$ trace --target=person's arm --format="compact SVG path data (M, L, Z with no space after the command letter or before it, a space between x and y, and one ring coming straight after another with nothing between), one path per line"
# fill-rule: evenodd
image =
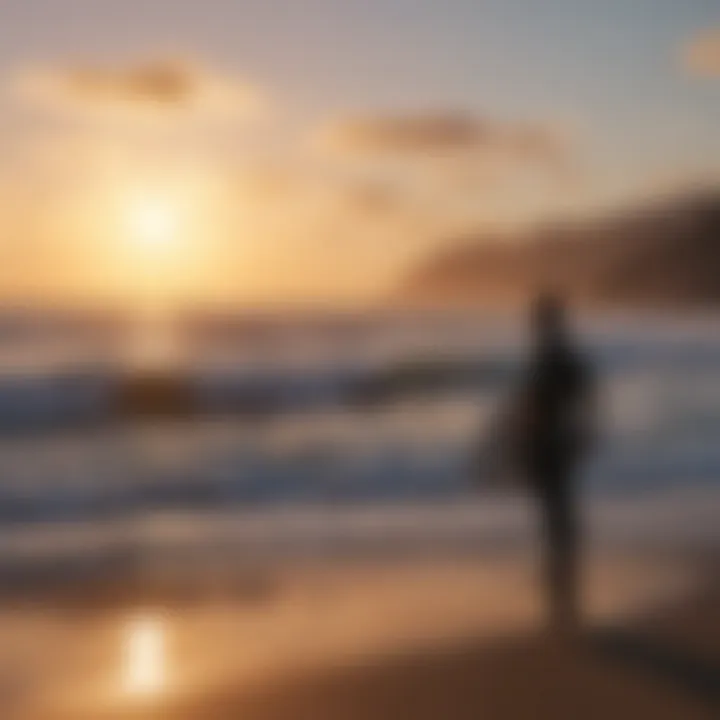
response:
M475 483L482 486L502 486L515 483L518 479L519 469L521 465L520 455L524 452L521 447L528 432L527 424L528 416L526 393L521 391L514 393L499 406L487 426L487 430L478 443L474 459L473 475Z

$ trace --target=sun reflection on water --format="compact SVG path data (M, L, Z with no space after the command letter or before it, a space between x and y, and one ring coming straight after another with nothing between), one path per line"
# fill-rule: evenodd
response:
M122 679L123 688L129 694L135 696L147 696L159 694L167 683L166 652L166 636L164 623L161 619L153 616L141 616L129 620L124 632Z

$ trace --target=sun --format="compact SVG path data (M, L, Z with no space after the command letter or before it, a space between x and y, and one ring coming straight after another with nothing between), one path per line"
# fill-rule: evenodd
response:
M168 250L178 244L182 229L181 211L169 198L149 196L133 199L126 210L126 222L130 243L141 249L151 251Z
M175 177L152 175L138 179L122 176L88 194L85 202L87 222L87 245L94 254L96 267L102 268L101 291L121 302L153 315L160 309L166 312L214 292L216 268L223 268L217 261L227 252L229 234L227 230L229 213L224 184L189 173Z
M117 229L113 243L117 264L114 271L136 302L143 306L155 308L159 305L166 305L186 294L195 277L195 270L203 249L197 233L196 206L176 192L142 188L120 196L116 211Z

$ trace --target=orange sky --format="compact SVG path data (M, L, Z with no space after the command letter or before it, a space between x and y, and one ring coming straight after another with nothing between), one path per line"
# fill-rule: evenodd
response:
M197 61L176 60L85 68L29 68L15 79L12 97L34 124L19 134L13 154L14 183L3 188L7 202L0 222L7 239L2 272L5 294L82 301L192 303L308 300L359 301L387 294L408 266L441 241L478 226L498 227L520 223L567 200L572 172L560 130L519 123L486 123L458 113L339 120L317 128L290 128L276 108L266 105L262 93L231 74L209 69ZM143 226L160 217L162 238L148 238Z
M75 18L76 0L56 0L44 34L25 3L9 0L0 7L0 152L0 297L38 302L120 303L124 305L314 301L353 303L383 298L415 263L470 231L495 235L528 224L590 212L719 175L716 134L718 37L704 14L654 13L649 25L650 0L636 0L594 18L590 9L577 20L592 27L598 48L579 42L578 27L548 20L567 19L566 0L550 0L533 33L527 34L527 0L490 1L484 11L464 0L451 0L444 28L429 9L407 14L407 23L390 33L386 16L400 0L391 0L388 8L328 15L326 0L312 0L334 23L327 38L311 11L292 20L315 41L299 57L278 14L247 10L254 23L238 24L237 2L207 0L218 13L189 18L186 0L127 3L121 18L94 2ZM631 32L623 45L615 32L621 13ZM478 42L460 44L470 26L471 14ZM362 72L378 60L387 71ZM153 18L173 29L166 39ZM556 46L568 49L563 62L553 53ZM166 52L169 44L191 50Z

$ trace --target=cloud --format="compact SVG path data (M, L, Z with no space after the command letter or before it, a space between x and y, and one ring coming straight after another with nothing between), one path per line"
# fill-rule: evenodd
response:
M685 68L695 75L720 77L720 28L702 31L687 43L683 51L683 59Z
M316 138L335 164L346 171L350 181L355 183L355 205L376 217L406 214L410 209L425 215L429 213L448 219L490 212L498 198L511 197L520 205L536 205L542 201L549 203L559 194L564 196L581 183L577 158L566 134L539 124L502 122L456 113L436 113L387 117L379 116L338 121L325 126Z
M370 117L341 120L330 124L320 131L319 140L323 146L340 152L364 155L386 155L418 157L442 155L474 155L514 157L520 159L544 160L555 159L564 151L557 135L544 128L535 126L495 122L460 113L438 113L400 116Z
M254 88L231 76L215 72L196 62L176 59L157 59L122 66L92 63L35 67L22 70L14 79L14 88L24 101L58 111L73 112L111 112L145 114L183 114L196 113L214 116L241 116L255 113L261 106L259 94Z

